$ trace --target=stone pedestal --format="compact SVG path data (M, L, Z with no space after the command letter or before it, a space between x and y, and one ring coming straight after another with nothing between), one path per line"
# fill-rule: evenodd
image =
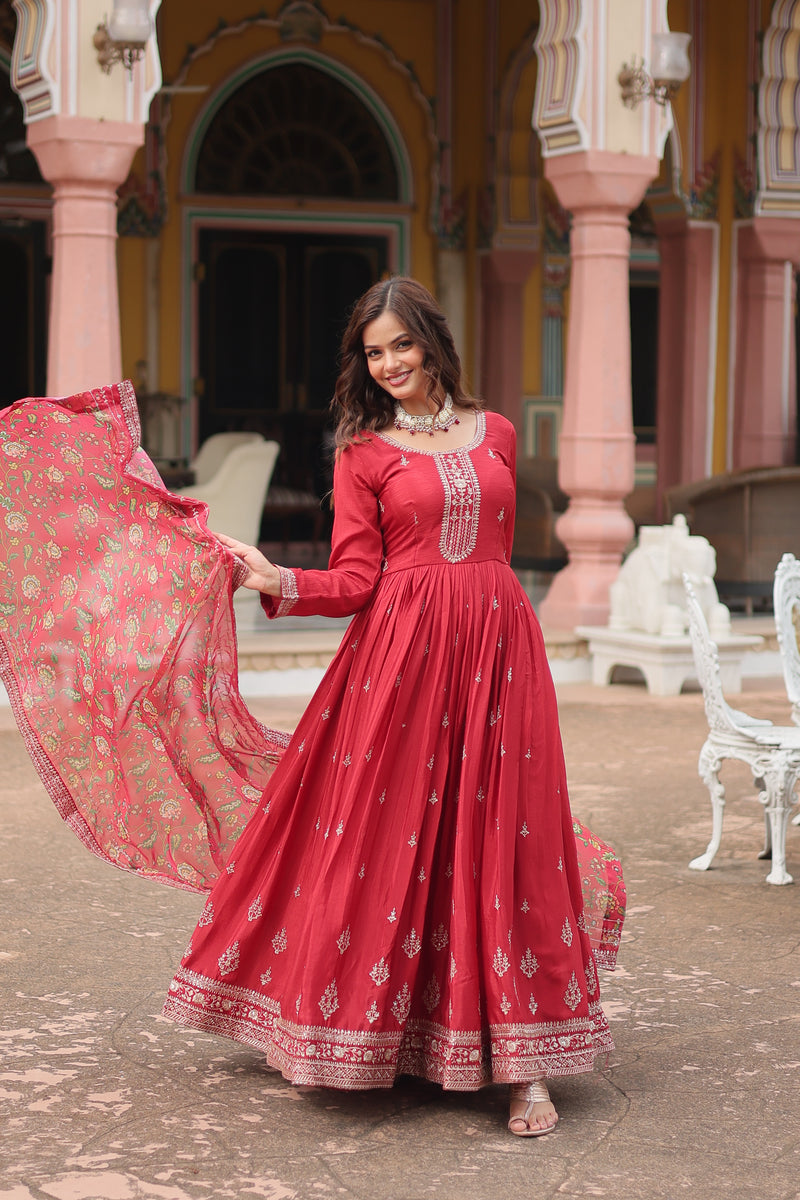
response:
M592 682L599 686L609 685L614 667L623 666L640 669L650 694L663 696L678 695L684 682L698 679L690 636L665 637L633 631L618 631L606 627L578 626L575 632L588 640L590 656L592 660ZM741 692L741 666L745 652L764 644L761 636L732 636L716 639L719 658L722 687L725 692L736 693Z

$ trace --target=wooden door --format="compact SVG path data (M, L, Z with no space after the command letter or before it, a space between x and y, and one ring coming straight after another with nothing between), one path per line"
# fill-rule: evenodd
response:
M341 337L354 301L387 269L386 238L211 228L200 232L199 249L199 427L200 442L215 432L231 429L255 430L279 441L283 447L274 479L289 486L311 488L321 494L329 487L330 461L324 445L330 424L329 406L338 370L337 359Z

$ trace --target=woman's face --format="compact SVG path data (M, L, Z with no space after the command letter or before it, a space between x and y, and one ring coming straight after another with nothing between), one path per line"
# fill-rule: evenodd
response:
M431 406L427 399L429 379L423 370L424 352L412 339L395 314L387 310L365 326L363 334L364 350L369 371L373 379L393 400L399 401L407 411L428 412Z

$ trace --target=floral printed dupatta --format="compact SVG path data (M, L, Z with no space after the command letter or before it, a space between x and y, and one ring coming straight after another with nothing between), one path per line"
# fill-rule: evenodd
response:
M204 503L170 495L139 445L139 418L132 384L128 382L65 398L21 400L0 414L0 672L29 753L60 815L93 852L118 866L193 891L209 889L246 822L288 740L286 735L263 728L247 710L238 692L236 643L231 598L242 565L206 530Z

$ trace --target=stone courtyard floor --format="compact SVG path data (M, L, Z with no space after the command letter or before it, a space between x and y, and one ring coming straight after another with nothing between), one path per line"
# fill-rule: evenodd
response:
M506 1096L501 1088L459 1095L406 1079L389 1092L347 1094L292 1088L248 1049L175 1026L160 1017L162 999L202 905L201 898L124 876L91 856L59 820L30 764L8 709L0 711L0 1195L3 1200L201 1200L223 1196L273 1200L472 1200L610 1197L620 1200L681 1197L798 1199L800 1184L800 827L788 829L788 866L799 882L782 888L765 884L767 864L756 859L763 837L762 811L747 771L734 764L724 768L728 802L722 848L711 872L691 872L687 862L706 848L711 810L695 766L706 729L699 694L654 699L640 687L572 685L558 689L574 813L618 848L625 866L630 908L618 972L605 978L604 1000L618 1046L605 1072L553 1082L551 1090L562 1117L556 1132L546 1138L518 1140L505 1131ZM763 682L732 702L754 713L788 723L788 706L778 686ZM254 712L269 724L291 729L303 701L251 701Z

